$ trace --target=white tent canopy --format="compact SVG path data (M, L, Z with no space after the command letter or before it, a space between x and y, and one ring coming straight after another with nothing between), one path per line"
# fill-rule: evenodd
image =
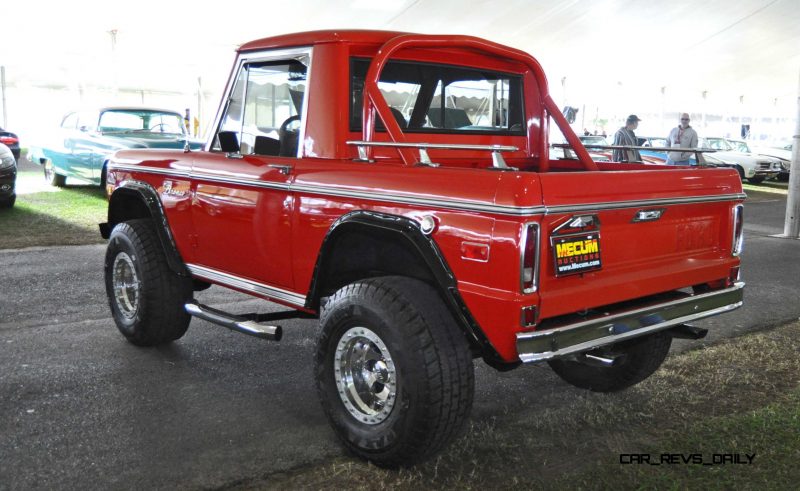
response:
M797 0L686 1L604 0L481 1L477 0L299 0L294 2L232 1L216 4L143 0L128 4L94 0L56 3L33 0L5 5L0 40L0 63L6 71L6 109L8 125L24 133L35 125L52 124L68 106L87 103L108 104L138 98L150 104L198 110L205 121L216 106L237 45L256 38L296 31L336 28L361 28L476 35L528 51L543 64L555 100L583 109L584 124L601 116L614 121L628 113L666 116L681 110L730 122L769 121L775 130L792 132L800 69L800 5ZM50 97L40 96L43 89L53 92Z

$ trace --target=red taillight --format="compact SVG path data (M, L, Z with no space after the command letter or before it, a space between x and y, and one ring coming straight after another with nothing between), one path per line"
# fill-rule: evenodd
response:
M537 321L537 313L536 306L530 306L526 307L523 307L521 311L521 327L532 327L536 325Z
M539 260L538 256L539 246L539 232L540 228L538 223L530 223L525 225L522 235L521 254L521 285L523 293L531 293L536 291L538 287L538 272Z
M17 144L19 140L15 137L7 136L0 136L0 143L2 143L6 145L10 145Z
M732 246L731 248L733 256L739 256L743 249L743 205L739 204L733 208L733 229Z

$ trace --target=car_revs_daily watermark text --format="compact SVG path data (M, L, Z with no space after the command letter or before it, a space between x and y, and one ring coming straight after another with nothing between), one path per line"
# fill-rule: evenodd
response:
M624 465L701 465L707 466L722 465L752 465L756 455L755 453L750 454L746 453L715 453L711 454L693 453L669 453L653 454L623 453L619 455L619 464Z

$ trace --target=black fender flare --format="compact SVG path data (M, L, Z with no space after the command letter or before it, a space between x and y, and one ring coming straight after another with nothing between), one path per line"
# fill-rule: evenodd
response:
M338 238L356 229L361 231L376 230L393 234L405 241L405 245L411 249L412 253L419 257L430 272L434 282L433 287L438 290L442 299L467 338L472 348L488 362L496 361L502 363L502 359L486 337L480 326L470 312L458 290L456 278L439 248L431 236L423 233L418 222L406 217L375 212L361 210L348 213L342 216L331 225L323 241L318 255L305 305L308 309L318 311L320 307L323 277L328 271L332 250Z
M142 204L147 211L154 224L169 267L172 271L181 276L191 276L189 271L179 253L167 220L165 212L156 189L148 183L136 180L125 180L119 184L109 198L108 213L108 222L98 224L102 238L108 239L114 227L119 223L132 218L145 218L142 216L130 215L131 210L122 209L122 201L126 198L133 198Z

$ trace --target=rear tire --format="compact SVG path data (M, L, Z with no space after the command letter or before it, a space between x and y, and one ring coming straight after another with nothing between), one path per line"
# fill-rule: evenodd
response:
M320 321L322 329L317 346L315 369L318 393L325 413L335 432L347 448L358 456L383 466L409 465L424 460L445 447L464 426L472 404L474 389L474 369L470 349L465 337L433 288L418 280L401 277L384 277L361 281L344 287L330 297L323 308Z
M184 305L192 298L192 278L178 276L169 267L152 221L148 219L136 219L116 225L111 234L105 260L105 283L112 315L119 330L131 343L141 346L152 346L167 343L180 338L186 332L191 318L184 309Z
M58 174L51 160L47 160L44 164L44 175L46 182L52 186L57 187L64 187L66 184L66 177L60 174Z
M605 354L620 354L625 356L616 367L601 367L589 365L575 361L558 359L549 361L551 368L565 381L577 387L598 392L612 392L622 390L643 381L658 369L665 359L670 348L672 338L668 333L661 332L622 342L589 352L601 356Z

